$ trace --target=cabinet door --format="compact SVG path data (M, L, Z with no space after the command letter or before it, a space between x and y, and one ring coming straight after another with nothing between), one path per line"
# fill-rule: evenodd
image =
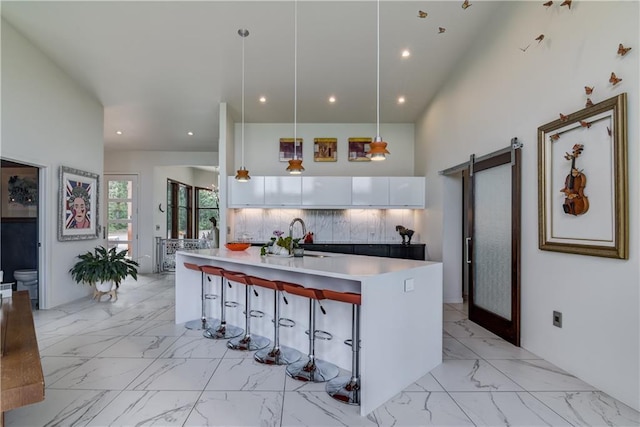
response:
M385 244L354 244L354 254L359 255L365 255L383 257L389 257L389 246Z
M385 207L389 205L389 177L352 177L352 206L370 206Z
M264 177L260 176L253 176L249 182L237 182L233 176L228 176L229 202L229 207L236 207L259 206L264 206Z
M419 208L424 208L425 204L425 177L389 177L389 205L391 206Z
M272 206L293 206L298 207L301 205L302 197L302 178L299 176L266 176L264 184L264 199L265 205Z
M351 205L351 177L312 177L304 176L302 179L302 206L315 206L319 207L334 206L340 206L347 207Z

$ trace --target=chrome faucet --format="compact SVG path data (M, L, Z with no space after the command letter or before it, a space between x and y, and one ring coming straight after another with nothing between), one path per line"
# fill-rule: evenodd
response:
M306 227L304 222L301 218L297 217L291 221L291 222L289 226L289 233L290 241L289 252L292 253L293 251L293 227L296 222L300 223L302 227L302 236L303 238L306 234Z

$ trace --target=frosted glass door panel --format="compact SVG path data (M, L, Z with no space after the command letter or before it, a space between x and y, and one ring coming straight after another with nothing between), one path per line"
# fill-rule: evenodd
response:
M473 246L474 296L474 302L477 306L494 313L506 319L511 320L512 253L511 246L511 211L511 163L501 165L474 173L474 202L475 206Z

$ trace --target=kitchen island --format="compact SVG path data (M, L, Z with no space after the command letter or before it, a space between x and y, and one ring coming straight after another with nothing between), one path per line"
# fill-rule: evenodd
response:
M200 318L200 276L197 272L184 268L184 262L216 266L272 280L283 280L309 287L362 293L361 318L361 415L366 415L440 364L442 360L442 264L432 262L343 254L308 253L302 258L269 256L261 257L259 247L251 247L245 251L235 252L223 248L185 251L178 252L176 258L176 324ZM316 356L347 370L351 368L351 350L342 343L351 336L351 308L348 304L323 300L322 304L328 315L323 315L318 310L316 327L334 334L332 341L316 341ZM308 300L290 295L288 305L282 304L281 315L297 322L295 328L281 328L281 343L307 353L308 340L304 332L308 326ZM266 317L252 320L252 332L272 339L273 327L269 316L272 311L273 293L261 290L259 296L252 298L252 309L265 311ZM227 309L227 322L244 328L242 307ZM244 285L234 284L227 294L227 299L244 304ZM219 305L214 301L208 308L208 317L219 317ZM219 293L219 284L214 292Z

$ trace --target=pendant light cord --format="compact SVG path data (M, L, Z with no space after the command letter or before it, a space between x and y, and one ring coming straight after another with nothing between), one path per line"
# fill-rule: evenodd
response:
M297 0L295 0L294 3L294 138L293 142L294 146L294 159L297 160L297 31L298 33L297 24Z
M242 163L241 167L244 168L245 166L245 156L244 141L245 119L245 41L246 35L241 34L242 38L242 86L241 90L242 94L241 113L242 117L241 138L242 142L242 152L241 150Z
M380 0L378 0L377 3L377 116L376 123L377 121L376 130L376 136L379 137L380 135L379 127L380 125Z

